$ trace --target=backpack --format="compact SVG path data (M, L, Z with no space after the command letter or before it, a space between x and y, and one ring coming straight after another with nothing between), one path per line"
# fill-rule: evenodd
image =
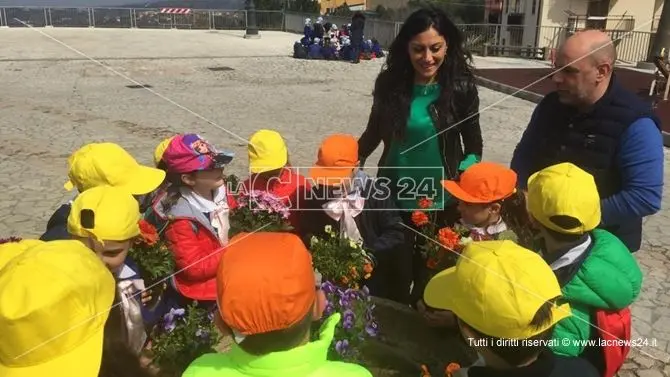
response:
M590 360L599 371L603 377L614 377L622 366L630 350L631 330L632 319L630 309L626 308L616 311L597 310L593 313L596 337L600 342L604 341L609 342L613 341L622 343L604 347L599 343Z

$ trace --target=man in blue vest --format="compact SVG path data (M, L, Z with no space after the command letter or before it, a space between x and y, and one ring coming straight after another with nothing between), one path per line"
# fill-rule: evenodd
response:
M517 172L520 188L525 190L528 177L533 173L557 163L570 162L585 170L594 176L601 198L602 217L600 227L609 231L621 239L631 252L639 250L641 245L642 219L659 211L662 197L664 161L660 121L654 114L651 105L619 84L613 69L616 58L616 50L608 36L601 31L590 30L577 33L568 38L557 54L555 65L557 69L552 78L557 90L547 95L536 107L529 124L514 152L510 167Z

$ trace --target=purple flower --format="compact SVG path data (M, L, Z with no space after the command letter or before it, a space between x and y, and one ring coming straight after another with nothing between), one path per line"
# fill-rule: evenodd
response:
M360 299L360 296L359 291L351 289L347 289L344 293L344 297L345 297L347 301L355 301Z
M347 309L343 314L343 328L347 330L351 329L354 326L356 317L355 318L355 313L351 310Z
M331 316L335 311L335 309L332 303L328 302L325 309L324 310L324 316L327 317Z
M323 292L327 295L335 293L337 289L330 281L326 281L322 283L321 288Z
M372 337L376 337L378 333L379 327L378 329L378 325L376 321L371 321L369 322L368 322L365 328L367 334Z
M349 344L348 340L344 339L345 340L340 340L336 342L335 348L337 352L341 355L344 355L347 351Z
M164 319L164 330L169 333L173 331L176 327L176 323L178 319L184 316L185 310L182 308L174 309L176 308L171 308L169 313L165 314Z
M373 312L374 308L375 310L375 305L372 305L366 309L365 315L366 321L371 321L374 319Z

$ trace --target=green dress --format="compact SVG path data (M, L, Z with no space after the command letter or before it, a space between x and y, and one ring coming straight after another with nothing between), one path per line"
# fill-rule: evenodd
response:
M435 136L437 132L429 112L429 106L438 99L441 90L439 84L423 85L416 84L413 89L413 94L405 136L402 140L394 140L391 145L381 175L389 178L392 183L397 205L401 209L417 209L417 200L421 197L429 197L434 199L435 208L443 208L449 196L442 188L440 181L445 179L443 162L439 144L439 138ZM405 150L422 142L424 142L403 154Z
M441 92L441 87L438 83L427 85L414 84L412 99L405 137L401 140L394 140L391 145L383 167L380 171L379 176L386 177L393 183L391 188L395 194L396 204L401 210L417 209L417 200L422 197L428 197L434 200L434 209L442 209L451 203L452 197L442 188L441 181L447 178L445 174L439 142L439 137L435 137L437 131L429 112L429 106L438 99ZM474 155L468 155L459 168L463 170L478 160ZM415 147L405 153L401 153L411 147Z

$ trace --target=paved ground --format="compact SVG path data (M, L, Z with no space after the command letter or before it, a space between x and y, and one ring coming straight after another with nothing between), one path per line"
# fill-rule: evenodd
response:
M373 81L381 66L380 61L352 65L348 63L294 60L288 56L296 35L264 32L261 40L243 40L241 33L194 31L70 29L0 29L0 172L0 184L5 189L0 205L0 237L18 235L26 237L40 235L51 212L72 194L64 191L62 185L66 179L66 159L73 150L90 141L112 141L121 144L140 160L149 164L155 145L164 137L178 132L197 131L219 146L235 151L241 157L230 167L233 172L243 174L246 168L245 139L260 127L278 129L288 141L293 164L306 166L313 162L319 142L326 135L336 132L360 133L367 122ZM642 349L646 356L636 353L622 376L630 376L633 370L641 377L662 376L662 363L670 363L668 344L670 340L670 254L670 212L663 211L645 223L645 249L636 254L646 273L644 290L634 309L636 336L649 339L649 346ZM481 88L480 93L486 159L507 164L533 109L532 103ZM478 67L538 66L534 63L492 58L476 60ZM38 30L46 33L92 57L104 59L107 68L83 59L76 53L40 34ZM107 67L140 83L152 85L154 93L144 89L128 89L134 83L113 73ZM229 66L233 71L213 72L207 68ZM192 112L217 124L212 125ZM369 161L376 161L379 151Z

